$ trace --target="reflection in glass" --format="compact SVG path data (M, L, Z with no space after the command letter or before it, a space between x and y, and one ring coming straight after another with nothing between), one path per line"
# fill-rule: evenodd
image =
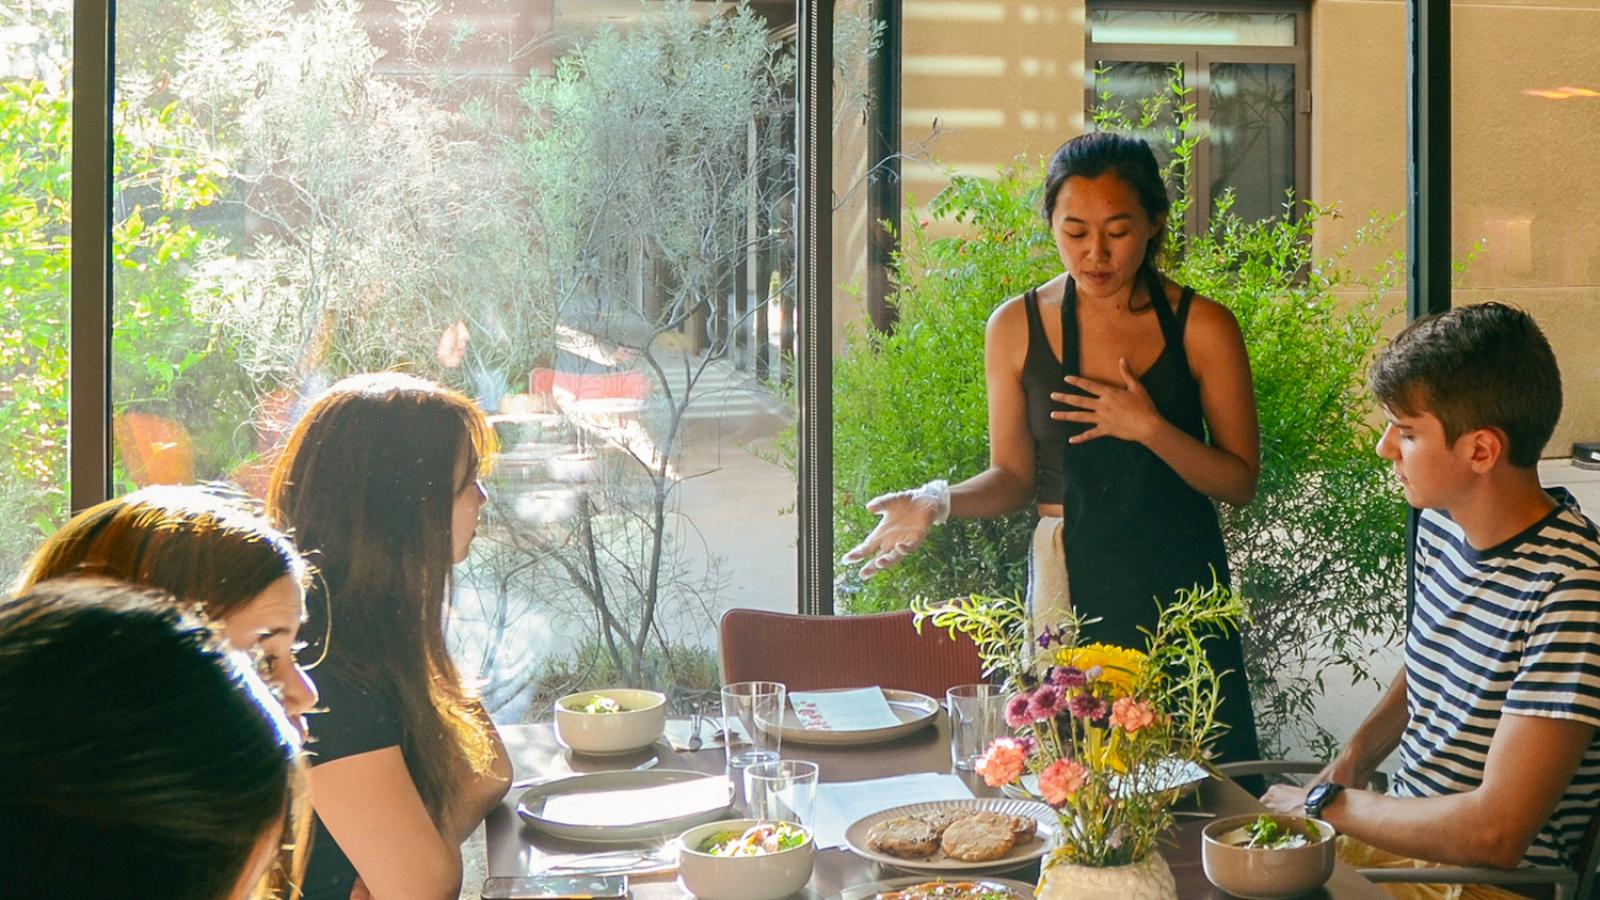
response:
M1219 63L1211 65L1210 92L1210 197L1219 199L1227 189L1236 192L1233 212L1248 221L1282 216L1286 192L1294 186L1294 67L1284 64Z
M794 477L766 452L789 420L784 403L795 339L792 7L767 2L759 12L709 4L535 2L531 10L491 0L436 4L261 4L245 0L129 1L118 4L118 145L150 148L143 167L122 165L113 202L128 225L115 234L113 399L118 489L156 481L233 480L259 495L286 431L317 391L352 371L401 368L460 389L491 414L503 448L471 559L458 568L452 632L462 670L485 679L485 700L496 716L550 715L545 697L599 681L676 689L715 677L706 638L721 607L738 604L794 609Z
M1101 61L1093 74L1092 89L1097 108L1122 111L1130 121L1140 121L1142 105L1157 98L1164 98L1170 95L1168 83L1172 75L1172 62ZM1169 104L1162 116L1142 127L1128 132L1144 139L1152 148L1163 171L1172 160L1171 143L1166 137L1167 131L1177 125Z
M1290 47L1295 46L1295 18L1293 14L1127 9L1097 9L1089 12L1090 41L1099 44L1138 44Z

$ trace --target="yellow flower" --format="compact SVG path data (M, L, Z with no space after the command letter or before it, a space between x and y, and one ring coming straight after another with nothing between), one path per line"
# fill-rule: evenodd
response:
M1147 659L1146 655L1138 651L1108 644L1096 643L1078 647L1059 649L1056 654L1057 665L1072 666L1084 672L1098 665L1102 670L1100 681L1109 685L1115 695L1126 696L1143 673Z

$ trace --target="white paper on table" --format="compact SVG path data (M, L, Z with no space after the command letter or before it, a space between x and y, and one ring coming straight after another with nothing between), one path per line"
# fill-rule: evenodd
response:
M709 777L646 788L554 795L547 797L539 817L566 825L615 827L663 820L727 806L730 797L728 778L721 776Z
M814 828L816 844L820 847L845 847L845 833L849 826L868 815L898 806L933 801L970 799L974 796L959 776L946 774L915 773L906 775L861 781L818 784L817 790Z
M901 722L891 709L880 687L834 691L790 692L789 699L797 717L806 730L866 730L896 726Z

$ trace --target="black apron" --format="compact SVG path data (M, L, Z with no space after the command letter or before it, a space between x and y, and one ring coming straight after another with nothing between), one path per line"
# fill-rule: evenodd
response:
M1107 436L1072 445L1065 439L1090 429L1087 423L1058 422L1062 456L1063 535L1071 604L1079 616L1102 620L1086 627L1081 639L1143 649L1158 620L1159 610L1178 590L1211 586L1213 575L1224 586L1231 584L1227 556L1215 507L1210 499L1188 485L1170 466L1141 444ZM1157 276L1146 270L1154 309L1165 341L1163 352L1139 378L1161 416L1198 440L1206 439L1199 387L1191 372L1183 345L1183 332L1194 291L1186 287L1174 313ZM1213 745L1219 762L1259 759L1260 753L1239 635L1235 632L1206 641L1207 655L1215 671L1223 672L1218 719L1229 728ZM1055 360L1044 337L1036 293L1029 291L1030 348L1025 366L1032 382L1045 375L1054 390L1083 394L1062 380L1065 375L1081 375L1075 284L1069 276L1061 306L1062 360Z

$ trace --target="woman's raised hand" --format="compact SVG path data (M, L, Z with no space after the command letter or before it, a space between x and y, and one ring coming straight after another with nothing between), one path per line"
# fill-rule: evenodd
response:
M1143 385L1132 372L1127 360L1119 359L1119 370L1124 384L1120 387L1077 376L1067 376L1064 381L1086 393L1054 392L1050 399L1073 408L1050 412L1053 419L1090 424L1089 429L1068 439L1070 443L1082 443L1101 437L1108 436L1145 444L1164 421Z
M860 571L860 576L865 579L893 566L918 549L934 525L944 522L948 518L950 507L948 484L942 480L928 483L914 490L905 490L877 497L867 503L866 509L881 516L879 522L865 540L847 553L839 562L848 565L873 557Z

